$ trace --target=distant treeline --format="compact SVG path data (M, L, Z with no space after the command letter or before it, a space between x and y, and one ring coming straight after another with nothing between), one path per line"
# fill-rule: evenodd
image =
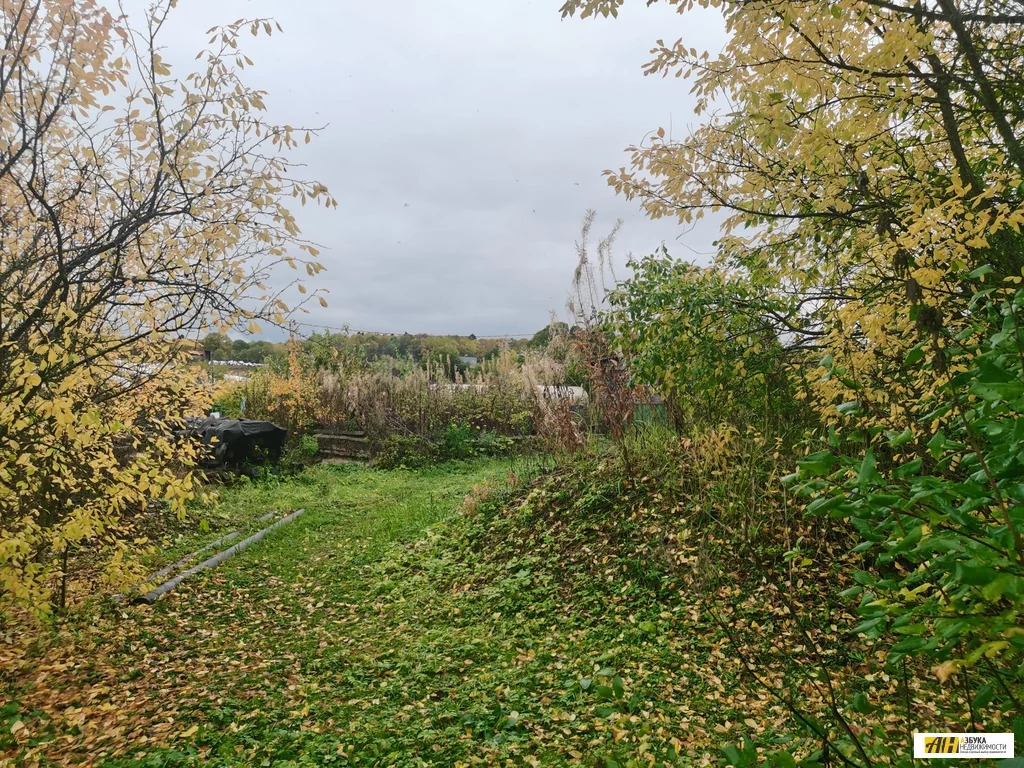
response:
M392 334L356 332L347 334L339 333L317 333L300 341L304 351L319 356L334 350L341 354L371 362L384 358L408 359L417 362L432 360L452 360L464 367L496 357L504 347L517 350L547 346L553 335L568 332L570 328L564 323L552 323L528 338L512 339L480 338L473 334L468 335ZM275 357L287 356L288 342L250 341L212 332L202 340L202 346L214 360L234 360L253 363L263 363Z

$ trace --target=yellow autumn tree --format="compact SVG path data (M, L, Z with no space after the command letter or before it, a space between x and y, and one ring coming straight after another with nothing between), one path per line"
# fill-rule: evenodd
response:
M607 174L610 185L628 197L638 199L650 217L675 217L687 224L713 210L727 213L719 243L721 261L791 300L785 333L808 331L840 374L818 382L813 390L822 416L833 419L835 405L857 399L868 422L902 430L933 405L924 397L949 375L943 346L965 329L971 292L964 284L973 269L992 268L991 280L1019 280L1024 257L1017 234L1024 219L1024 145L1021 134L1024 111L1019 74L1024 63L1024 15L1017 4L998 0L975 3L874 0L759 1L706 0L724 16L729 41L716 56L693 47L696 41L659 39L645 74L686 78L696 96L700 126L681 138L659 129L647 143L629 148L630 164ZM615 15L624 0L567 0L562 14ZM694 0L666 0L685 18ZM922 356L935 366L913 365Z
M184 363L188 353L177 340L206 329L282 321L289 310L276 269L283 264L312 276L321 270L315 247L302 239L286 199L336 206L323 185L297 177L287 153L311 133L265 120L264 93L247 85L243 75L252 62L241 50L242 35L270 35L277 27L269 20L241 20L212 30L195 70L176 74L161 56L159 37L175 0L158 2L133 22L92 0L15 0L0 7L0 366L5 375L0 382L0 609L44 611L68 590L67 557L89 548L103 564L99 577L109 581L128 569L132 515L157 507L181 512L196 490L193 449L175 436L183 418L207 407L205 387Z

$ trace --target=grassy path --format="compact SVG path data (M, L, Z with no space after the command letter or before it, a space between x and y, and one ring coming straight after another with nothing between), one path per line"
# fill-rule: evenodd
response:
M323 756L310 760L300 758L304 741L343 723L354 685L374 670L372 658L357 670L349 658L354 645L349 630L384 620L367 589L372 580L366 570L400 542L414 541L425 528L452 514L475 483L508 470L498 461L422 470L381 472L350 465L320 466L286 482L243 485L226 491L217 513L235 527L273 509L307 508L306 514L204 577L188 582L155 606L126 608L122 614L70 627L50 648L32 648L26 656L4 660L0 740L0 760L17 764L192 765L274 765L293 759L308 765L322 764ZM330 759L340 757L336 746Z
M812 711L825 711L822 687L800 670L814 669L799 622L816 621L833 634L822 653L833 666L833 681L872 700L892 697L897 678L874 674L877 664L835 628L854 621L818 585L843 586L841 568L824 562L785 583L786 571L765 579L720 542L691 528L683 508L593 458L509 492L474 493L464 512L455 514L467 491L509 471L500 461L389 473L351 466L319 467L280 483L242 485L227 491L217 511L231 527L273 509L307 508L307 514L152 607L108 609L0 663L0 762L23 766L101 765L112 768L182 766L293 768L301 766L582 766L608 768L660 768L717 764L721 747L753 736L765 757L787 741L793 722L772 691L796 692ZM724 565L718 581L692 580L697 554ZM901 744L900 717L878 724L878 738ZM748 686L741 659L755 661L763 686ZM794 600L802 604L801 619L788 610Z

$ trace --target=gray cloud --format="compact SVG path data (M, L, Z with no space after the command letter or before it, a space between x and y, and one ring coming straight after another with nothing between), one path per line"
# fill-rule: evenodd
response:
M664 241L678 257L705 259L718 230L710 220L685 233L676 222L650 221L606 185L600 171L627 163L624 148L661 125L679 132L694 120L688 86L678 79L644 78L640 70L655 39L683 37L694 45L718 51L725 37L715 12L696 11L682 19L670 7L628 3L617 20L559 20L558 0L450 0L368 3L351 0L181 0L162 39L175 66L188 67L210 26L243 17L274 17L286 32L252 40L246 51L256 62L248 81L268 91L271 119L295 125L328 125L321 135L298 153L310 176L326 183L340 203L337 210L304 209L297 213L305 235L322 245L326 271L315 285L329 289L328 309L315 308L305 322L370 330L476 334L529 333L545 324L551 310L562 311L575 258L573 247L585 209L599 211L595 234L601 235L618 218L625 220L617 252L648 253Z

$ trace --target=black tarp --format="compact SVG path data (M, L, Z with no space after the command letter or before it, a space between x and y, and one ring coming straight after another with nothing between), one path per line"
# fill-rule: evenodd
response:
M236 465L248 462L275 461L279 459L287 436L287 430L266 421L222 419L213 416L190 423L184 433L199 438L203 445L208 447L203 464L217 466L224 464Z

